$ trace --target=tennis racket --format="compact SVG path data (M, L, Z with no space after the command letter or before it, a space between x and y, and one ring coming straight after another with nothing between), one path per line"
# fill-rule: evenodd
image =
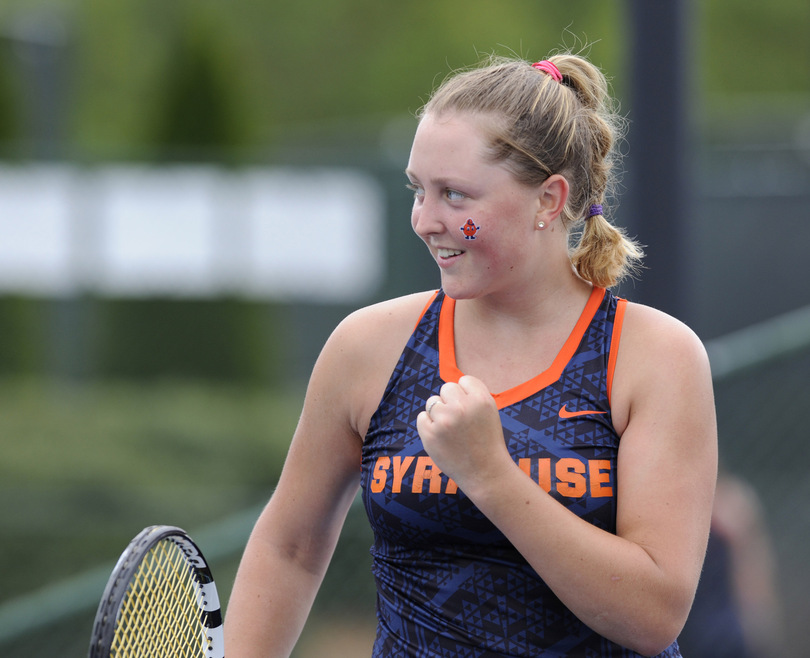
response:
M224 658L222 618L216 587L210 570L200 550L182 529L172 526L156 525L145 528L131 542L121 555L109 578L96 614L88 658Z

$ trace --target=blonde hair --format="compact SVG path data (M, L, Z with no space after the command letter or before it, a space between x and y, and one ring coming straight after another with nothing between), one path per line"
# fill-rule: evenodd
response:
M562 73L562 83L524 61L493 57L481 67L453 75L439 87L420 111L418 116L456 111L487 115L490 120L490 156L492 161L503 163L520 183L537 186L553 174L563 175L569 182L569 196L561 217L572 238L568 253L579 276L597 286L611 287L633 272L643 256L642 248L600 214L586 218L592 205L603 204L616 181L617 143L623 136L624 120L615 110L606 79L600 70L581 56L565 53L548 58Z

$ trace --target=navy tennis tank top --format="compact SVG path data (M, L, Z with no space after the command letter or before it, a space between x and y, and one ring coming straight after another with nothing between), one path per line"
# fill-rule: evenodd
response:
M373 570L377 585L377 633L373 658L457 658L597 656L634 657L638 655L599 636L576 618L559 600L507 539L427 456L416 429L416 418L429 398L447 381L457 381L462 374L456 366L453 333L454 300L439 291L427 306L397 364L365 438L362 461L362 497L374 533ZM528 476L574 513L607 532L615 532L616 461L619 439L612 426L609 400L612 371L617 350L625 302L603 289L594 289L578 322L550 369L510 391L495 394L509 452ZM680 657L676 642L660 656Z

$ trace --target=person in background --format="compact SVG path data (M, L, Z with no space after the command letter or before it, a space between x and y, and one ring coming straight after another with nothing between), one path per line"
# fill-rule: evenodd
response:
M679 638L684 654L690 658L782 658L784 646L782 612L776 582L776 561L771 540L756 491L742 479L721 469L716 492L709 543L703 571L691 613Z
M406 172L414 198L410 223L438 264L442 288L382 302L352 313L333 332L314 367L301 415L278 486L252 532L236 578L225 621L227 656L288 656L293 649L322 580L348 510L359 489L375 536L372 554L377 590L377 633L373 657L614 656L681 656L676 639L690 610L706 548L717 469L716 424L709 362L693 331L663 312L616 297L610 290L641 261L641 248L607 219L622 124L601 71L582 56L564 52L535 63L497 58L446 79L421 110Z

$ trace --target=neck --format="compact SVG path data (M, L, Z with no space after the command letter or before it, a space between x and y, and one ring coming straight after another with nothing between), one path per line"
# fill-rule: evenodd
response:
M557 287L546 291L539 285L534 294L520 299L500 300L496 304L490 299L461 300L456 303L453 329L456 363L461 372L478 377L494 392L506 391L546 371L554 361L582 315L593 288L577 277L577 283L568 287ZM481 349L482 344L490 349Z
M456 306L456 318L463 322L467 320L492 328L499 326L525 327L533 332L544 325L553 324L570 317L572 313L579 315L592 290L592 285L580 278L570 267L562 275L555 278L543 278L536 283L514 288L506 292L490 294L479 298L459 300Z

